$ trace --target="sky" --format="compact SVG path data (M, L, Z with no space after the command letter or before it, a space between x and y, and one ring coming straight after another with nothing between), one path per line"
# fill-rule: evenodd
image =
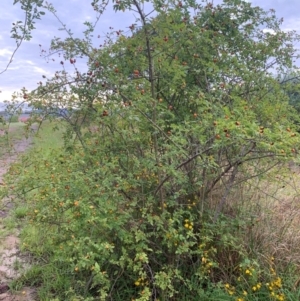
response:
M57 19L50 13L47 12L35 25L36 29L32 33L32 39L23 43L14 56L12 62L4 73L0 74L0 102L11 99L12 93L25 87L29 90L36 88L38 82L43 80L43 76L52 76L56 70L61 70L60 59L56 56L54 61L43 58L40 54L41 48L47 50L49 49L51 39L55 36L60 37L64 36L63 32L58 30L61 26ZM13 0L1 0L0 29L0 73L5 69L16 46L15 41L10 38L11 33L12 23L24 19L24 13L18 4L13 5ZM71 28L75 36L81 34L83 27L82 25L84 21L93 21L95 18L95 12L90 4L93 0L48 0L55 8L60 19L65 23L68 28ZM284 21L282 28L285 30L300 30L300 0L248 0L255 5L258 5L267 10L273 8L279 18L283 17ZM111 25L116 31L130 26L133 22L135 17L132 13L114 12L111 3L106 12L99 20L95 34L103 37ZM84 62L77 61L77 66L80 70L84 70L85 66ZM97 42L101 43L101 37ZM220 0L214 0L215 3Z

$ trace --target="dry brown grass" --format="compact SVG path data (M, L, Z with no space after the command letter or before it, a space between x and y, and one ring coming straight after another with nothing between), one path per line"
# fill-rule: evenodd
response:
M224 209L224 213L229 216L242 218L245 222L245 228L243 232L245 245L249 251L267 262L272 255L275 259L277 268L284 270L291 264L300 271L300 168L295 165L285 164L277 167L260 178L253 178L234 187L228 197ZM211 205L216 208L224 193L224 187L218 186L211 195Z
M287 167L283 167L267 179L257 184L257 201L259 205L259 210L256 210L257 220L252 230L254 237L254 242L260 247L263 252L268 252L276 258L277 264L283 268L291 263L300 269L300 184L300 175L299 171L294 171Z

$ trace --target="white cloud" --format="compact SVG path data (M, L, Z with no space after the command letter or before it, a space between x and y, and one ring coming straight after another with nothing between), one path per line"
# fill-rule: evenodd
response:
M12 51L6 48L2 49L0 49L0 56L7 57L11 56L13 53Z
M265 33L269 33L273 35L277 34L276 33L273 29L264 28L266 29L263 29L264 34Z
M30 60L25 60L25 64L26 63L30 65L33 65L34 67L35 63Z
M0 102L2 102L6 100L10 100L12 99L12 95L14 92L15 91L10 88L3 87L5 88L0 87L0 92L1 90L0 97Z
M50 74L50 73L42 68L35 66L34 65L33 70L34 72L39 73L45 75L46 74Z

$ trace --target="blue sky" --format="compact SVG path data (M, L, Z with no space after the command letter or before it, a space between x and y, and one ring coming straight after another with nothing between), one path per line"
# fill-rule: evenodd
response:
M11 94L15 91L19 91L23 87L30 89L36 88L38 82L42 80L43 75L49 76L53 75L56 70L60 70L60 60L57 58L48 62L40 56L40 50L39 43L46 51L49 47L51 38L55 36L61 37L63 33L57 29L62 27L52 14L46 12L41 21L36 22L36 28L33 32L33 38L28 42L24 42L18 50L12 62L7 71L0 75L0 102L11 98ZM95 13L90 4L92 0L49 0L56 9L60 18L74 33L79 35L82 31L84 21L93 21L95 17ZM15 41L10 38L10 32L13 22L24 19L24 14L18 5L12 5L13 0L1 0L0 29L0 72L5 68L15 47ZM258 5L266 9L275 8L278 17L284 17L284 22L282 28L286 30L300 30L300 0L252 0L253 5ZM102 36L108 31L109 26L113 26L116 30L125 28L133 23L134 17L133 13L114 12L111 3L107 11L100 20L97 27L96 34ZM78 62L80 70L84 69L84 63Z

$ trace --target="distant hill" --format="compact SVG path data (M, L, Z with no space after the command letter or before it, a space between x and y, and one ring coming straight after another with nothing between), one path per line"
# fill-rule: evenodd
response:
M28 113L26 112L31 112L32 110L31 106L30 108L28 104L24 103L22 105L22 110L24 114L24 112ZM0 112L2 113L4 112L6 108L6 104L4 102L0 102Z

